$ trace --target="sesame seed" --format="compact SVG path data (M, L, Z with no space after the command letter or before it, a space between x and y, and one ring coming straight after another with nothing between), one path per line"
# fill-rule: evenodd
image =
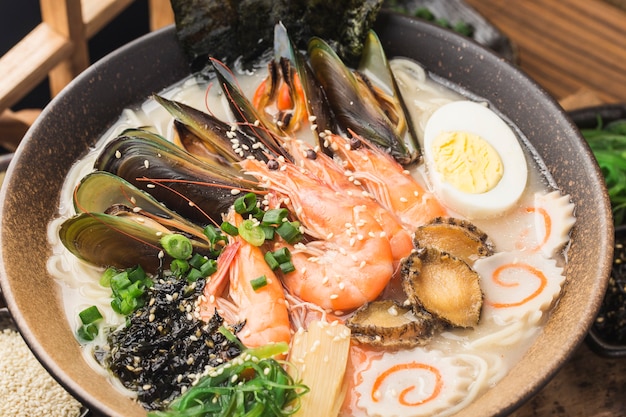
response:
M332 300L334 300L338 298L339 296L336 294L331 294L329 298Z
M405 197L400 197L400 202L405 203L409 202L407 201L409 200Z
M156 185L151 183L150 183L146 185L146 187L152 189L156 188Z
M231 189L230 193L232 194L230 195L237 195L241 193L241 190L237 189Z
M120 159L122 155L120 151L118 149L115 153L115 157L118 159Z

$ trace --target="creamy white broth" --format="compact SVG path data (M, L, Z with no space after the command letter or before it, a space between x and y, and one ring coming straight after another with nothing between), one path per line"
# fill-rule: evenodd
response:
M458 395L451 395L447 403L411 413L401 407L396 411L398 416L451 415L498 382L519 359L533 342L546 318L546 313L535 311L523 315L516 320L503 321L496 317L485 316L474 329L452 329L439 334L427 346L405 350L417 356L433 357L440 363L463 363L459 380L470 379L475 382L461 384ZM114 326L124 325L124 318L113 312L110 306L110 289L101 287L98 283L102 270L79 261L64 248L58 237L58 230L62 222L75 214L71 201L74 187L82 177L92 171L95 159L105 144L128 128L151 126L158 133L169 139L173 137L172 117L152 99L148 99L137 108L124 110L119 119L103 136L96 146L70 170L61 193L58 218L50 223L48 237L54 252L48 262L48 270L59 282L68 322L74 330L79 327L78 312L91 305L96 305L105 316L106 322ZM396 58L391 64L419 137L422 142L425 126L431 114L444 104L465 99L464 95L435 82L414 62ZM537 161L537 157L525 143L523 147L529 169L528 184L516 206L504 216L486 219L476 219L471 222L488 234L498 253L519 250L519 234L528 226L528 218L515 214L527 207L532 206L537 192L548 193L551 181ZM228 105L217 84L210 87L202 80L191 77L159 93L165 97L179 101L204 111L209 111L222 120L229 121ZM346 401L353 403L343 409L340 415L375 416L377 407L366 400L364 395L351 396ZM261 69L253 73L237 74L241 87L249 97L265 75L265 71ZM85 346L85 358L98 372L107 373L92 357L93 346L104 343L101 333L94 342ZM431 185L426 169L422 164L411 173L427 186ZM559 252L555 257L557 265L564 265L564 258ZM131 392L124 389L119 382L112 380L113 384L130 396ZM394 410L395 404L387 404L387 410ZM449 215L457 217L451 209Z

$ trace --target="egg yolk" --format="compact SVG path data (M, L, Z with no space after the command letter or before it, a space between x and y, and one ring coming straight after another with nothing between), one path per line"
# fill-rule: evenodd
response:
M497 151L485 140L479 136L468 132L459 131L441 133L432 143L433 159L436 170L442 176L443 180L462 192L476 194L487 192L496 186L503 176L503 164Z

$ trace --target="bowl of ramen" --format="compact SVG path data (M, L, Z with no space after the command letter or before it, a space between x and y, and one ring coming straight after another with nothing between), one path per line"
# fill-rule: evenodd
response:
M601 172L576 128L548 94L507 62L472 41L437 26L395 14L381 12L366 43L369 58L358 73L343 65L323 39L312 40L306 54L289 47L285 31L277 27L282 59L246 72L213 59L213 79L193 75L172 27L129 44L86 70L45 109L16 152L2 189L1 282L6 301L26 342L51 374L90 409L109 416L164 416L204 410L205 415L230 407L237 416L244 410L279 414L358 416L493 416L509 414L545 385L582 341L600 305L610 272L613 241L611 212Z

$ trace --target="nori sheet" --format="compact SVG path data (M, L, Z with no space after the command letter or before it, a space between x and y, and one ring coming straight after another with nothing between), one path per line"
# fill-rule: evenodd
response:
M272 47L274 25L280 21L287 29L290 37L299 49L305 49L311 36L318 36L327 41L348 65L357 65L367 32L371 28L384 0L350 0L346 1L324 0L171 0L175 18L177 36L190 62L193 71L198 71L206 66L209 57L217 58L230 65L240 56L244 64L251 62Z

